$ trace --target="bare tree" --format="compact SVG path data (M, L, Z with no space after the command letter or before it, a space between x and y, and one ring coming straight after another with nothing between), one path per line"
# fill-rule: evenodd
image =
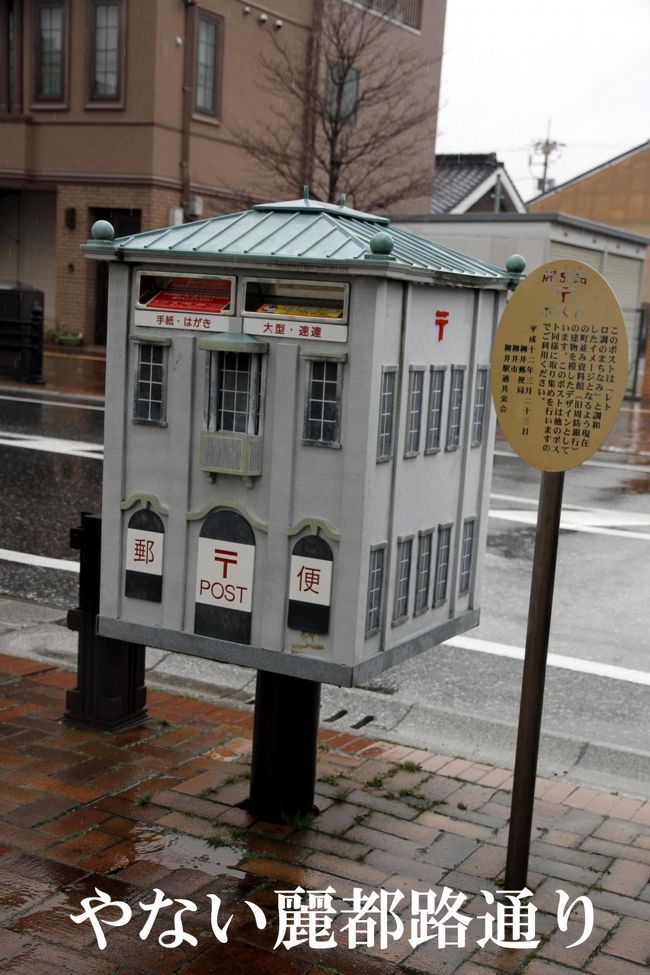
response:
M306 56L283 44L280 36L273 36L273 55L260 57L263 85L277 97L278 111L268 123L251 130L241 127L234 133L238 144L292 194L299 194L306 183L314 197L335 204L344 192L349 204L361 209L384 210L399 202L429 195L431 187L436 123L437 65L400 38L391 13L397 17L399 0L362 0L357 4L339 0L313 0L319 7Z

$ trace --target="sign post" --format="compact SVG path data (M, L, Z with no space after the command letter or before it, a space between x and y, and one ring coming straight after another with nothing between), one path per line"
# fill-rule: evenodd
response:
M615 295L599 273L587 265L573 260L558 260L539 267L520 285L507 306L496 333L492 357L492 393L499 423L509 444L523 460L542 471L518 729L505 881L507 890L522 890L526 885L547 656L562 500L564 472L584 462L598 449L614 425L624 393L628 364L627 341L623 316Z

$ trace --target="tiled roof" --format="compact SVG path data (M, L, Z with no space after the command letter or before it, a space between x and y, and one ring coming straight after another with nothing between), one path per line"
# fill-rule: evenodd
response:
M456 207L502 165L498 160L495 153L481 154L454 154L436 154L436 164L433 181L431 213L448 213Z
M505 283L512 277L507 272L396 227L387 219L347 208L310 200L298 200L281 203L257 205L250 210L112 240L94 240L83 246L87 254L107 256L110 247L117 258L175 257L196 260L219 257L226 261L275 262L354 267L369 271L374 267L390 272L423 273L427 276L469 284Z

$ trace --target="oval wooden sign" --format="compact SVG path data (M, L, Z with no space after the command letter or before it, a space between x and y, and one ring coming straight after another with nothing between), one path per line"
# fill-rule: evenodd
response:
M627 335L619 302L605 279L587 264L569 259L549 262L532 272L513 294L501 318L494 341L491 364L492 395L499 423L508 443L525 462L544 471L563 471L582 464L601 446L614 425L625 390L628 368Z

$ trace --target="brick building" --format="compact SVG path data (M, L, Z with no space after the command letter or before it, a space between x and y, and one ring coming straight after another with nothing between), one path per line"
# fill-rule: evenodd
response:
M274 181L238 146L233 131L243 118L254 128L274 114L275 97L261 81L260 57L271 55L278 40L300 61L318 64L318 40L324 0L274 0L272 6L232 0L38 0L2 0L0 14L0 278L23 281L44 290L46 324L80 325L87 343L104 344L107 276L105 266L82 260L79 249L95 219L107 218L122 235L240 209L241 205L297 191ZM373 0L372 14L385 17L390 44L430 59L435 81L430 113L435 120L446 0ZM431 194L408 203L409 212L427 212ZM433 173L434 140L422 151ZM308 158L308 144L292 147ZM363 72L355 77L355 87L363 86Z
M556 186L528 202L529 212L541 214L558 211L621 228L625 231L650 237L650 196L648 189L650 178L650 140L560 185ZM638 334L646 335L645 356L645 371L640 367L643 377L641 388L641 398L644 403L650 403L650 331L647 327L647 320L650 313L650 264L646 261L645 274L640 307L636 308Z

